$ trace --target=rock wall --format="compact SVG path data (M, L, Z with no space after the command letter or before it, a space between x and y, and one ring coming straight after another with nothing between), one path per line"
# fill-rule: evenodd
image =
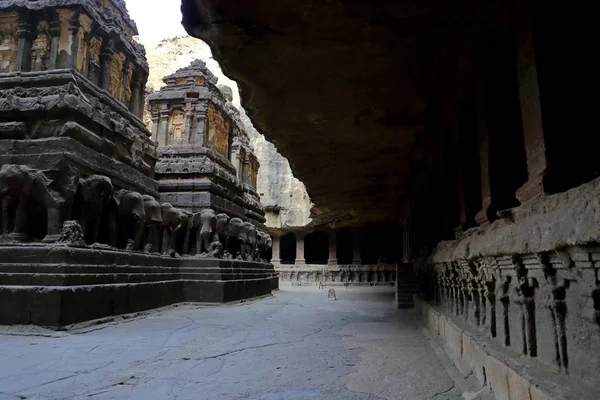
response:
M274 145L266 140L253 126L240 104L237 84L223 74L217 62L213 59L209 46L200 40L190 37L179 36L164 39L155 45L146 45L147 56L150 67L150 75L147 87L152 90L157 90L163 85L162 78L189 64L192 60L199 59L205 61L210 70L219 78L219 84L225 84L233 89L233 104L240 109L241 116L252 145L260 163L257 191L260 195L262 203L266 209L267 226L271 228L280 228L288 226L305 226L311 221L310 214L312 204L304 184L294 177L287 159L280 155Z

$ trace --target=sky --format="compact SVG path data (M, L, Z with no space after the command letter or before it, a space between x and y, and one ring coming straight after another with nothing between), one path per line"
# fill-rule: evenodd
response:
M181 24L181 13L180 8L181 4L181 0L126 0L126 4L131 17L136 23L140 34L139 39L144 44L152 44L166 37L181 35L187 35Z

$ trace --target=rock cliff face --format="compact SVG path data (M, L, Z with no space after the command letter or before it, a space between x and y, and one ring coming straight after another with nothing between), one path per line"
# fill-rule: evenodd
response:
M152 90L157 90L163 86L162 78L187 65L195 59L202 59L213 73L219 78L219 84L227 85L233 89L233 102L240 110L243 121L260 164L257 190L261 197L261 201L266 208L267 227L277 228L307 225L311 221L310 214L312 204L303 183L294 177L287 159L280 155L274 145L266 140L253 126L240 104L237 84L223 74L218 64L212 57L210 48L203 42L195 38L184 36L178 36L164 39L154 46L146 45L147 56L150 67L150 75L147 87Z

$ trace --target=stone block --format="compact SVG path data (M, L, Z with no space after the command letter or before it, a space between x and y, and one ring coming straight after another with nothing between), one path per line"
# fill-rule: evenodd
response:
M513 369L507 368L507 373L509 393L511 399L527 400L531 400L530 389L529 391L530 384L522 377L516 372Z
M508 379L508 373L506 365L495 358L487 355L485 367L489 385L494 393L496 400L511 400Z
M449 356L456 363L460 362L462 358L462 346L463 342L462 335L463 337L462 331L453 324L450 320L446 319L445 326L445 342Z

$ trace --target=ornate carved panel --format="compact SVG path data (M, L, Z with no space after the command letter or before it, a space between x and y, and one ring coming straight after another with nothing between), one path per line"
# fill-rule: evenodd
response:
M229 122L225 120L221 111L219 110L211 103L208 108L208 130L207 147L213 148L226 157L228 156L229 146L229 138L230 126Z
M92 24L92 20L85 14L81 14L79 17L80 28L78 32L78 44L77 63L77 67L80 71L84 71L87 61L88 54L87 53L87 47L88 45L87 40L88 36L91 31Z
M17 34L16 34L18 19L18 14L15 12L2 12L0 15L0 72L10 72L14 71L17 53Z
M121 97L123 80L123 67L125 59L125 53L119 52L114 55L111 61L110 68L110 78L109 91L116 99L120 101Z
M183 110L179 109L174 109L171 113L168 120L168 126L169 144L173 141L178 142L182 140L182 135L185 129L185 114Z

